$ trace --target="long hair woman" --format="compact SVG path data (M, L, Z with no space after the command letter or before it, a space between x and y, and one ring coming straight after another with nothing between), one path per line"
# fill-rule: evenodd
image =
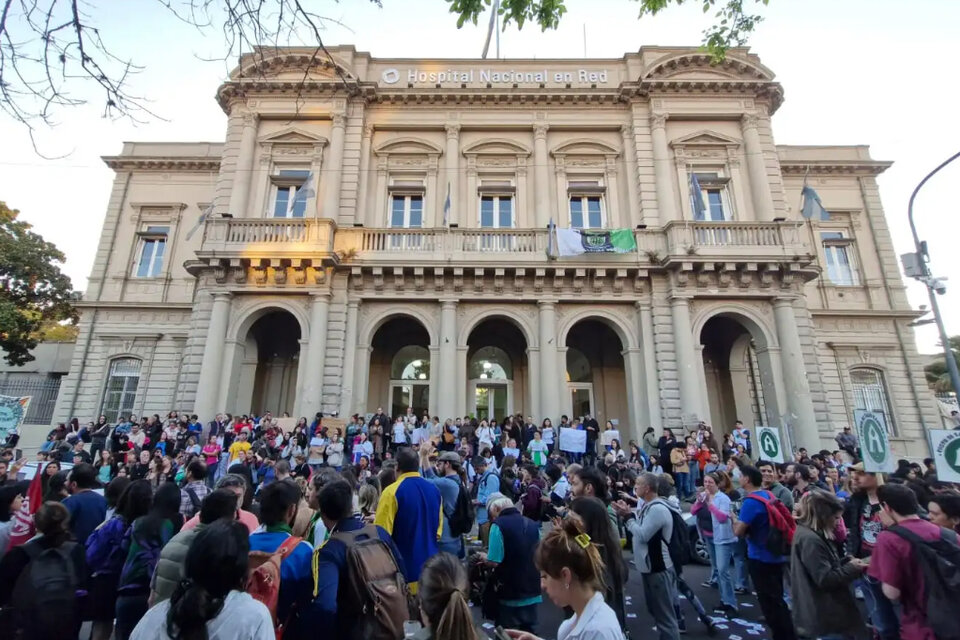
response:
M865 628L852 589L852 583L862 575L868 565L856 558L844 563L837 551L835 540L836 525L843 512L843 506L838 498L826 491L814 490L803 495L797 503L797 526L791 550L792 616L798 636L848 638L859 637Z
M133 522L129 537L125 538L126 548L126 557L119 580L116 613L115 639L126 640L147 609L151 578L156 567L162 549L179 528L178 523L183 522L179 512L180 500L180 491L176 484L164 482L156 491L152 505L148 513Z
M420 611L425 628L414 636L415 640L477 640L486 636L477 633L468 603L468 582L466 569L456 557L446 552L440 552L427 560L423 566L419 582Z
M535 554L535 563L541 573L541 582L550 599L559 607L570 607L575 615L561 623L556 636L558 640L565 640L569 637L586 638L601 638L605 640L624 640L622 628L614 611L604 601L605 586L603 581L604 565L599 548L586 532L583 522L578 515L572 514L565 518L541 540ZM508 634L516 640L538 640L533 634L511 630Z
M274 640L276 636L269 609L243 590L248 573L249 530L239 521L220 520L205 527L193 540L184 562L185 579L180 582L170 599L162 601L148 611L138 623L131 636L131 640L206 640L210 638L245 640Z
M592 497L580 497L573 500L569 508L580 517L584 523L585 531L599 551L604 565L603 579L605 587L604 600L609 607L613 609L622 627L626 628L624 589L627 579L627 567L623 561L618 532L613 527L608 516L606 506L599 499Z

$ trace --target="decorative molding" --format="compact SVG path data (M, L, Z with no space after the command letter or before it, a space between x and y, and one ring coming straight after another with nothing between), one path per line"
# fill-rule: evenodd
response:
M838 174L845 175L878 176L892 166L893 162L883 161L860 160L840 161L803 161L784 159L780 158L780 164L781 172L785 175L796 176L813 175L811 176Z
M130 156L105 156L101 158L109 168L119 171L163 171L186 172L217 172L220 168L220 157L205 157L181 156L171 157L149 156L140 157Z

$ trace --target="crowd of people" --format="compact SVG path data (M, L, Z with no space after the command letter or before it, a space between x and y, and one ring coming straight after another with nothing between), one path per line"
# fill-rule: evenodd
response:
M566 613L557 640L622 640L627 634L627 581L642 584L645 605L662 640L675 640L686 631L688 606L711 634L722 619L739 618L744 597L754 592L773 639L859 637L869 627L876 638L918 640L956 637L958 627L940 602L960 596L960 496L955 485L938 480L932 459L921 465L903 460L889 477L863 469L858 444L847 428L836 437L837 449L809 453L800 447L789 462L777 463L755 458L750 429L738 422L719 439L707 423L680 434L649 429L622 448L617 426L587 417L536 422L519 414L496 421L418 416L410 409L394 419L380 410L347 419L219 415L205 425L197 416L179 413L58 425L37 455L42 504L32 517L38 535L24 544L10 545L11 533L30 485L15 478L25 462L8 450L0 458L0 628L28 638L75 638L88 622L93 640L191 638L404 638L474 640L486 636L475 627L470 605L515 640L555 635L539 619L544 594ZM683 514L689 512L710 559L703 598L694 594L683 573L695 545ZM560 451L560 427L586 431L584 451Z

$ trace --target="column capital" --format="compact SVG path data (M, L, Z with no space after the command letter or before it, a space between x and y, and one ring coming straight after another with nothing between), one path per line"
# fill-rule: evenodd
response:
M310 296L314 303L319 302L329 303L331 298L331 291L311 291L308 295Z
M688 305L693 296L692 294L678 293L671 293L668 299L672 305Z
M652 301L648 300L637 300L634 304L635 308L641 311L648 310L652 310L653 306Z
M773 300L774 307L779 307L788 306L792 307L797 298L794 296L777 296Z
M458 306L459 299L455 298L442 298L438 301L441 303L441 308L446 309L452 308L456 310L457 304Z
M215 302L218 301L229 301L233 296L232 292L226 291L219 291L215 292L210 292Z
M664 113L657 112L653 112L650 116L650 123L651 129L665 129L667 118L668 120L668 115Z
M362 134L364 138L371 138L374 132L375 128L373 124L366 124L363 128L363 134Z
M244 127L252 127L256 125L258 118L258 114L251 112L245 112L240 115L241 122Z
M549 129L549 125L542 123L538 123L533 126L534 138L535 140L546 139L546 136Z
M458 139L461 128L461 125L457 124L445 124L444 128L448 139Z
M334 128L345 128L346 124L346 115L342 113L334 113L332 116L332 124Z
M359 308L360 304L360 300L358 299L348 299L347 301L347 305L348 309L352 309L355 310Z
M551 309L555 309L557 302L556 300L546 299L548 300L539 300L537 304L540 309L550 308Z
M742 126L744 130L755 129L758 127L760 118L758 115L750 113L745 113L741 119Z
M636 127L632 124L625 124L620 126L620 131L623 138L628 140L633 137L636 133Z

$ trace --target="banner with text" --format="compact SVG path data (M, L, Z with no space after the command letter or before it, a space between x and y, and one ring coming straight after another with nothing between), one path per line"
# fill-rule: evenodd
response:
M944 482L960 483L960 430L929 430L931 445L934 455L937 479Z
M587 253L622 253L635 252L637 248L635 236L632 229L589 230L569 229L556 228L557 240L556 244L558 257L566 257L580 255Z

